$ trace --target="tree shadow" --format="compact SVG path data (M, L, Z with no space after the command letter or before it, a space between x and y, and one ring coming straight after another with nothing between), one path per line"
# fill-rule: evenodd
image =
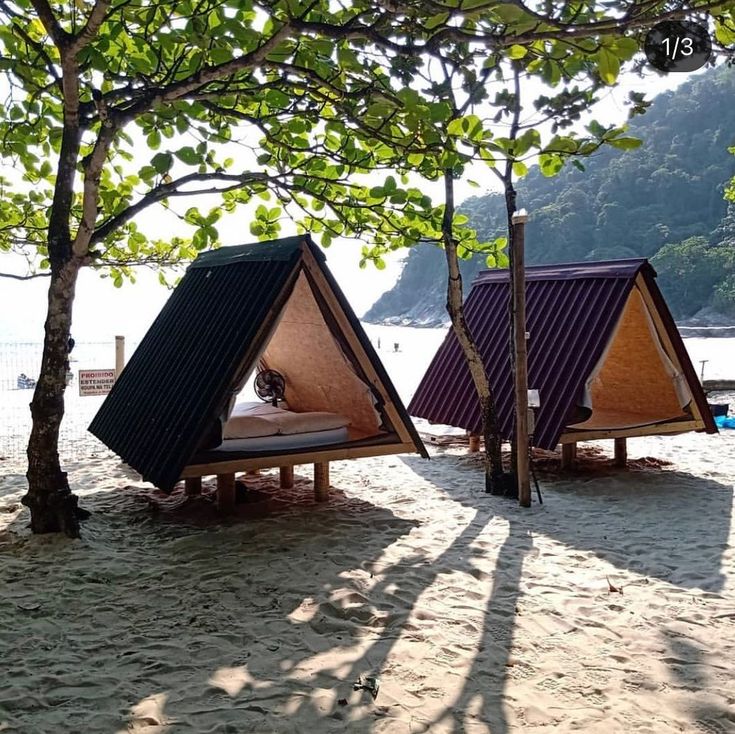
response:
M724 734L735 729L735 711L729 706L722 705L712 699L716 693L726 703L732 700L729 678L718 687L712 679L713 667L707 660L707 652L699 647L692 641L673 634L671 630L665 630L669 654L664 659L673 674L673 685L688 692L695 699L688 711L688 717L697 731L715 734Z
M302 722L319 720L322 731L389 732L408 707L411 719L425 728L441 721L461 732L470 721L488 721L500 733L508 730L503 701L523 558L531 544L530 536L513 522L506 541L493 547L498 556L489 598L484 583L491 578L474 563L486 550L476 542L496 514L480 501L463 528L437 556L406 537L418 524L336 489L328 505L311 506L311 482L297 476L293 507L254 521L207 529L172 523L150 508L150 490L79 492L95 512L80 541L31 538L18 531L0 574L12 590L10 601L41 624L33 645L6 660L10 670L25 669L35 680L39 709L19 703L10 713L10 724L25 727L59 725L74 709L78 728L114 731L127 717L131 726L152 726L163 732L172 721L204 731L215 720L222 730L304 731ZM463 609L450 609L440 621L426 616L421 600L442 575L469 574L477 578L482 620L473 631L478 648L455 706L438 697L429 708L421 693L399 689L400 645L419 644L439 656L457 655L457 650L434 645L433 635L438 623L462 623ZM84 689L86 698L114 695L120 715L79 705L78 693ZM375 703L366 692L352 690L352 682L367 674L379 675L383 686ZM290 572L274 579L269 567L278 562L289 563ZM47 668L49 645L58 651L55 667ZM385 556L386 548L403 543L399 553ZM113 645L101 645L99 626ZM32 589L21 583L32 576ZM463 709L474 704L471 716Z
M459 734L471 731L473 724L485 724L493 734L507 734L509 727L505 712L504 698L509 677L518 663L512 659L511 653L518 601L521 595L520 586L524 559L533 546L532 535L516 522L511 521L508 536L501 547L497 557L492 589L487 604L480 643L471 667L464 679L460 695L429 727L443 722L447 730Z
M83 501L94 513L84 525L81 541L58 536L30 536L26 509L22 509L0 537L0 584L4 596L0 611L0 627L5 630L3 642L4 687L0 696L1 722L18 731L117 731L140 715L135 703L157 697L164 701L168 721L181 720L174 730L283 731L276 707L293 696L310 696L314 691L293 673L297 665L338 648L348 649L359 636L360 619L343 631L309 626L291 616L313 608L327 608L331 591L345 586L345 577L358 573L366 578L388 548L417 526L417 522L340 491L337 477L329 504L314 504L310 478L297 477L292 503L267 516L240 523L203 528L166 521L151 506L151 488L142 485L119 489L124 472L111 461L104 469L79 465L71 478ZM215 677L218 670L248 671L238 693ZM18 476L11 491L0 490L0 505L11 508L24 489ZM272 573L280 563L284 572Z
M442 731L473 732L479 724L488 726L494 734L503 734L509 731L504 702L506 687L516 665L510 656L524 559L533 546L533 540L523 520L510 517L507 537L498 549L492 574L483 571L473 562L488 553L477 541L493 520L499 519L495 511L504 501L497 499L489 506L486 495L466 490L466 486L454 485L463 500L475 513L446 549L433 559L419 553L380 570L381 579L370 588L369 600L360 594L361 602L373 609L400 608L402 613L391 616L360 656L345 666L323 669L318 675L323 686L337 686L343 710L338 702L303 696L293 711L294 717L314 715L343 721L352 734L366 734L377 731L404 731L405 722L395 720L408 712L412 731L432 731L435 726L443 725ZM434 661L427 659L416 661L415 667L401 661L399 647L407 641L425 647L439 662L435 679L452 670L452 658L459 660L457 648L467 648L468 642L454 646L432 640L437 621L422 612L422 598L439 580L441 575L455 573L467 574L477 579L479 589L492 577L492 587L489 594L470 592L474 598L487 597L478 622L473 624L464 619L465 609L461 607L446 609L447 621L468 627L474 649L467 674L463 673L458 695L452 694L451 703L445 692L430 689L422 668L433 666ZM376 675L383 681L379 699L374 706L367 693L350 694L351 683L367 674ZM319 605L314 618L323 621L335 612L329 603ZM418 680L416 693L409 689L398 690L393 682L394 678L404 681Z
M531 528L570 546L591 551L621 568L650 574L687 587L720 589L722 550L730 520L732 490L717 483L673 472L640 472L611 488L606 482L558 482L546 487L548 502L529 511L480 491L481 471L467 462L466 472L446 471L446 461L462 464L464 457L441 455L432 463L404 456L400 459L446 495L446 512L457 512L456 502L472 510L456 538L451 521L445 549L437 554L412 534L424 532L418 523L335 488L327 505L314 505L310 478L299 476L289 502L272 515L239 523L205 528L174 523L151 511L150 490L140 486L119 492L121 469L100 480L99 469L79 467L73 481L96 489L79 491L85 505L95 510L81 541L27 537L22 514L0 539L0 581L8 591L0 625L11 630L24 620L24 641L4 661L11 681L33 681L33 696L19 683L1 696L9 724L28 731L53 727L112 732L128 717L134 724L149 716L135 702L165 700L166 721L150 715L151 725L187 730L303 732L305 723L317 721L320 732L404 732L407 717L425 732L440 727L447 731L470 734L482 724L496 734L510 731L505 699L510 679L524 675L523 663L510 656L524 561L533 547ZM477 649L441 643L440 624L469 625L464 609L435 603L452 574L472 574L478 584L459 584L477 604L476 622L466 628ZM421 678L425 667L451 676L452 657L464 652L467 674L454 684L451 701L443 690L429 691L424 678L411 690L412 677ZM352 691L352 682L369 673L381 677L381 691L374 702L366 691ZM489 546L487 527L497 521L508 537ZM707 513L699 512L695 492L680 483L706 488ZM685 571L668 569L669 555L680 553L689 565ZM492 575L476 560L497 552ZM401 658L415 649L426 650L426 659ZM583 517L584 523L559 522L561 515ZM93 702L111 696L117 711ZM427 617L426 608L444 610L445 618ZM441 523L430 522L431 531L442 532ZM713 717L702 711L703 724ZM272 573L282 563L285 573Z
M723 554L727 547L730 530L733 500L733 488L707 478L672 470L645 469L637 471L625 470L600 476L544 481L545 504L531 509L534 531L549 536L569 547L591 552L620 569L658 578L683 588L696 588L715 593L722 590L725 580L722 570ZM434 483L458 501L476 503L475 496L466 488L454 489L442 481L442 462L451 462L469 474L481 472L473 455L462 456L441 452L432 462L426 462L407 456L401 458L417 474ZM510 500L493 506L502 514L515 515L517 504ZM479 480L467 482L467 486L480 486ZM570 516L579 517L579 523L568 522Z

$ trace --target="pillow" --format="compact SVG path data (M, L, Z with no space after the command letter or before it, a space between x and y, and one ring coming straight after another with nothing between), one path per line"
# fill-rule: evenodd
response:
M233 414L228 421L224 424L223 433L223 439L246 438L253 438L274 435L278 432L278 426L273 422L264 417L260 417L251 415L236 415L234 410Z
M283 411L283 413L267 415L268 421L278 428L278 434L287 435L336 429L348 426L350 423L349 419L343 416L327 412L313 412L299 413Z
M242 402L235 405L230 415L233 416L263 416L275 413L281 413L287 410L286 402L280 401L278 407L274 407L271 403L257 402Z

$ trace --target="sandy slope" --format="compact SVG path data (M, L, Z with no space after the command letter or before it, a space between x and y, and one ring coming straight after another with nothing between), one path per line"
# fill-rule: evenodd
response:
M24 478L6 467L0 480L0 731L42 732L465 732L469 734L537 731L730 733L735 731L735 547L732 518L735 436L641 439L631 443L631 455L651 454L675 461L670 470L589 473L573 478L544 478L545 503L528 511L481 492L478 461L457 448L434 449L432 462L406 456L334 464L333 497L328 505L313 504L306 467L293 491L279 492L265 515L230 525L196 526L176 496L168 500L132 478L115 459L99 458L72 466L71 479L93 514L80 541L28 536L26 511L19 508ZM362 675L379 675L378 699L351 685ZM262 492L276 486L272 476L254 482Z

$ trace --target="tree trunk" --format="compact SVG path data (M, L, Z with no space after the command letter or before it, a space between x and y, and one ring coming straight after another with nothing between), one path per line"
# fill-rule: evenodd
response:
M503 473L500 437L494 399L481 354L467 325L464 314L462 280L452 226L454 214L453 172L447 169L444 173L445 191L445 207L442 227L443 233L443 241L448 269L448 283L446 307L451 319L453 329L464 355L480 401L486 457L486 470L485 489L488 493L493 490L496 478Z
M74 297L80 262L74 257L52 271L49 290L43 354L40 373L31 404L32 428L27 450L28 464L28 491L21 500L30 509L32 532L37 533L63 532L70 537L79 537L79 521L88 514L77 507L78 498L70 491L66 473L61 470L58 452L59 429L64 413L64 393L66 385L66 368Z

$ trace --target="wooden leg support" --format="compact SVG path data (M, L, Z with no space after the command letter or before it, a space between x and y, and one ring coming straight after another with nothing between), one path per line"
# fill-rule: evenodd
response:
M280 487L284 489L291 489L294 485L294 470L293 466L284 466L280 468Z
M479 452L480 448L480 436L472 434L470 434L469 439L469 452L474 453Z
M314 488L315 500L318 502L324 502L328 500L329 488L329 463L314 463Z
M627 467L627 442L626 438L614 438L614 464L616 467L625 468Z
M573 469L576 459L577 443L566 443L562 445L562 452L561 465L562 469L568 470Z
M185 496L198 496L201 494L202 482L202 477L191 477L189 478L185 478Z
M217 475L217 488L216 493L217 507L220 512L224 514L232 514L235 509L235 473L221 474Z

